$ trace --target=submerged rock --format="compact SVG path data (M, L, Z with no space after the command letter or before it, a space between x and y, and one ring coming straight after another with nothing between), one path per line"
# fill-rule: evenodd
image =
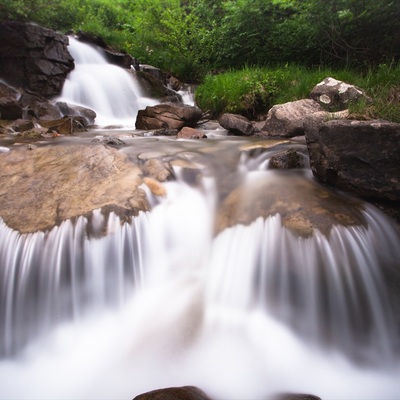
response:
M270 159L269 168L274 169L285 169L304 168L306 165L306 156L297 150L295 149L291 149L287 150L283 150L273 155Z
M276 214L280 214L283 225L293 233L299 236L308 237L313 235L315 229L328 236L333 225L351 226L358 225L365 226L366 222L362 213L363 206L361 201L341 195L319 185L315 181L304 179L302 172L270 171L256 172L230 193L226 197L222 202L217 212L216 231L218 233L227 228L239 224L248 225L260 217L267 218Z
M127 218L149 208L145 192L138 187L142 182L140 169L130 161L126 155L112 148L101 145L60 145L52 147L38 147L28 151L24 148L14 149L6 153L0 153L0 180L2 184L0 188L0 216L8 226L23 233L49 229L67 219L90 213L94 210L101 208L114 211L122 217Z
M194 386L184 386L182 387L173 387L154 390L137 396L132 400L211 400L203 391L198 388Z

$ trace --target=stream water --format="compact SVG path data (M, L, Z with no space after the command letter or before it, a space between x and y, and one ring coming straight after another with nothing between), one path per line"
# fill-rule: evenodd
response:
M227 137L223 131L209 129L207 140L179 140L144 136L141 132L129 130L106 132L124 138L126 145L120 149L132 159L155 152L173 165L173 179L163 183L166 193L163 197L153 196L145 186L153 208L122 224L115 214L104 215L98 210L90 217L65 222L49 231L22 235L0 222L0 399L130 399L145 391L169 386L196 385L215 399L264 399L281 392L311 393L331 400L398 399L400 391L398 296L392 289L399 273L400 239L398 228L377 209L361 201L322 187L314 181L307 168L296 171L275 171L268 169L268 161L275 152L300 144L284 143L270 147L258 140ZM315 221L316 229L303 231L297 223L305 218ZM89 141L99 131L68 140Z

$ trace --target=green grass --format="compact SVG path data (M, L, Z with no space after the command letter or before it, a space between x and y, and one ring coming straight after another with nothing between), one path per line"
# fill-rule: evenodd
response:
M252 118L262 114L266 114L271 106L308 97L313 87L325 78L330 76L357 86L362 89L373 99L373 103L363 102L350 105L349 110L354 118L367 119L374 118L400 122L400 65L389 64L391 65L381 65L376 69L363 74L357 71L348 69L334 70L327 68L308 69L304 67L295 65L286 65L280 68L255 68L249 67L236 71L230 71L217 75L207 75L203 83L196 89L196 101L200 108L209 111L215 118L225 112L237 113Z

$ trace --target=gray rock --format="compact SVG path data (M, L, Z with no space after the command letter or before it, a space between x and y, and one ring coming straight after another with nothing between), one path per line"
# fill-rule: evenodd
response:
M228 130L231 134L238 135L243 136L241 135L248 136L254 134L254 128L250 120L245 117L241 115L229 113L224 113L219 119L219 123L224 129Z
M370 101L370 99L363 90L355 86L335 79L336 78L328 77L316 85L312 90L309 97L317 102L325 109L329 111L336 111L345 110L351 102L356 102L363 98L367 101Z
M307 99L275 105L269 110L269 111L265 122L261 129L260 136L277 137L291 137L304 135L304 121L307 116L314 113L324 111L324 109L318 103L313 100Z

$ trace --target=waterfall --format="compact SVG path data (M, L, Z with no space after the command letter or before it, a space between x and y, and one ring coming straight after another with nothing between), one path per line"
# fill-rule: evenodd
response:
M136 118L138 110L157 103L155 99L146 98L136 78L129 72L115 65L108 63L101 51L70 36L69 50L75 61L75 69L71 71L64 84L61 97L57 100L86 107L93 110L97 113L96 124L100 126L114 125L130 127L135 127Z
M98 210L92 216L64 222L50 231L21 235L0 222L0 353L0 399L39 399L131 398L142 392L162 387L190 384L199 386L215 399L263 399L280 392L314 393L325 399L395 399L399 392L398 334L383 271L398 267L400 256L399 235L394 226L375 208L364 204L362 213L366 223L359 226L334 225L329 234L317 231L307 237L298 236L285 227L279 214L256 218L250 225L236 224L215 234L215 222L218 211L218 184L213 177L203 177L199 187L184 182L176 173L177 180L165 183L167 197L154 200L152 210L122 224L114 214L104 215ZM263 179L270 180L274 173L261 173ZM241 173L246 176L250 173L239 166Z

